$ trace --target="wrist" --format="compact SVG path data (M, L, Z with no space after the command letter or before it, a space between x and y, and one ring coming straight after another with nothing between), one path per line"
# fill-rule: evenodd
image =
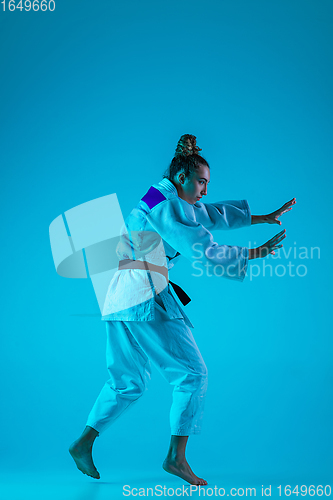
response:
M252 215L251 218L251 224L259 224L264 222L264 216L260 215Z
M250 260L255 259L259 257L258 248L253 248L255 249L249 249L248 252L248 259Z

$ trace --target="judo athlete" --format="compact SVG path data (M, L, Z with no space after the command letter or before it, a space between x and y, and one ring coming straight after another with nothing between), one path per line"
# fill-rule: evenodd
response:
M249 205L246 200L205 204L200 201L207 193L207 185L210 179L210 169L208 163L199 153L195 136L185 134L179 141L167 174L161 181L151 187L126 219L117 248L119 266L110 283L106 297L102 319L106 322L107 338L107 366L110 377L102 389L89 415L82 435L71 445L69 450L80 471L97 479L101 478L92 460L92 448L95 438L104 431L132 404L143 394L151 374L151 361L173 387L173 399L170 414L171 438L169 450L163 464L164 470L192 484L205 486L208 482L194 474L185 458L185 449L189 435L200 433L207 385L207 369L191 332L192 324L175 298L175 293L184 305L190 300L181 288L169 281L168 272L181 255L193 261L195 250L201 249L202 265L220 266L218 274L230 279L241 281L245 278L248 260L266 256L283 245L279 244L285 236L284 230L262 246L254 249L235 246L219 245L214 241L210 230L239 228L260 222L282 224L276 219L296 202L294 198L279 210L266 216L251 216Z

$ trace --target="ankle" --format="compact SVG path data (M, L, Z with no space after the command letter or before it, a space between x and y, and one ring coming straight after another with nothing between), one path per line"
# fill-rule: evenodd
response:
M94 429L90 427L86 427L81 436L79 439L81 441L85 443L86 444L93 444L97 436L98 437L99 436L99 432Z
M169 461L180 463L185 461L185 455L186 454L175 451L171 450L171 452L169 449L169 451L166 458Z

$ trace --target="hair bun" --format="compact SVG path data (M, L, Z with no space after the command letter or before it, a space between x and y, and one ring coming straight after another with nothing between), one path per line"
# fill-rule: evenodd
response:
M187 134L183 135L182 135L178 142L175 153L175 156L179 155L180 156L187 156L196 154L200 154L198 152L203 150L197 146L196 143L196 138L194 135Z

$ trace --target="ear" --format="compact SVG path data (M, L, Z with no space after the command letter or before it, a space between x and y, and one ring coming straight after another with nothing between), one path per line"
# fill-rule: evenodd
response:
M185 180L185 175L182 171L181 173L179 173L178 177L178 181L180 184L184 184Z

